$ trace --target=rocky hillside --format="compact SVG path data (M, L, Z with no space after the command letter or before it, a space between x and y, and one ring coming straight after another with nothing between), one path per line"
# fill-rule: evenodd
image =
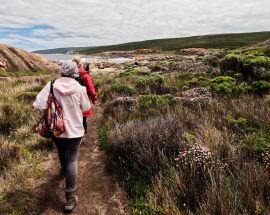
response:
M6 66L3 69L9 72L30 71L37 71L54 72L58 71L59 67L57 64L47 60L41 56L37 54L33 54L25 51L21 49L11 47L0 43L0 61Z

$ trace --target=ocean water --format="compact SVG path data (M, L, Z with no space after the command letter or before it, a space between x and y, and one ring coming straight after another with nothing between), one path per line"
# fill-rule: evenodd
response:
M83 62L92 63L96 63L109 62L117 64L125 63L125 62L130 60L130 58L125 58L121 57L117 58L111 58L95 56L81 56L81 58ZM64 62L62 61L70 61L77 55L61 54L43 54L41 55L49 60L56 61Z

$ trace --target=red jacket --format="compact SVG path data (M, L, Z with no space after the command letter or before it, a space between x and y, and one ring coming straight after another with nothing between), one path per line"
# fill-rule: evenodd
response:
M86 87L87 92L89 99L91 103L95 103L95 102L97 99L97 95L91 78L87 72L83 69L82 68L78 68L79 70L79 74L82 81L82 85ZM87 112L83 113L83 116L90 116L92 115L92 111L91 109Z

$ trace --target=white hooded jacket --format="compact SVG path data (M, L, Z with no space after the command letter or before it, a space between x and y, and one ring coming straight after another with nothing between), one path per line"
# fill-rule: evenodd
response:
M75 79L67 77L61 77L55 81L53 86L54 94L56 98L60 104L63 110L63 115L65 128L65 132L58 137L61 138L76 138L84 136L83 117L82 113L88 111L91 107L89 99L87 95L86 88L80 85ZM47 102L50 89L51 82L49 82L41 91L37 96L36 101L32 104L36 109L43 110L47 109Z

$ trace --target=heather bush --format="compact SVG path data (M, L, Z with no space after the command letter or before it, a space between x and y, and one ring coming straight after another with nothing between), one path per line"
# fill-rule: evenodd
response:
M181 119L176 116L169 116L160 117L143 121L132 121L123 125L119 125L113 130L109 132L108 143L111 147L110 152L113 157L120 162L123 162L131 168L137 171L142 170L149 171L149 176L153 173L157 172L162 166L166 165L167 159L172 161L177 156L179 149L185 147L185 139L183 135L187 131L194 126L188 121Z

